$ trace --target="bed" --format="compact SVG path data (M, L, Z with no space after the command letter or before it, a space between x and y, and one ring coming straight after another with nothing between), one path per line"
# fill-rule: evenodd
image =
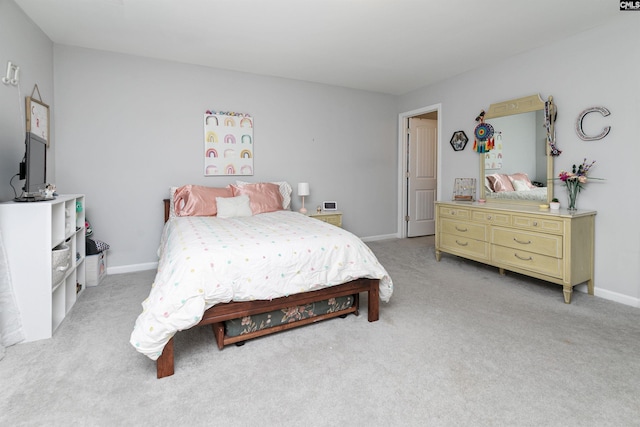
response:
M244 197L232 185L231 193L215 198L218 208L216 215L196 215L174 216L171 201L165 199L165 223L160 243L158 270L148 298L142 303L143 311L137 318L130 341L137 351L156 361L157 378L174 374L174 335L178 332L195 326L212 325L214 338L220 350L227 345L336 317L359 313L360 293L367 292L368 322L379 320L379 301L389 301L393 291L393 284L387 272L367 246L357 237L345 230L278 206L276 210L256 208L249 214L228 216L219 208ZM252 201L258 200L265 186L257 188ZM279 316L283 321L272 321Z
M492 199L511 200L522 200L533 201L546 202L547 198L547 187L536 187L529 190L494 192L490 193L486 196Z
M487 198L507 200L521 200L547 202L547 187L540 184L536 185L531 181L526 173L519 172L511 174L500 174L496 173L485 176L485 192Z

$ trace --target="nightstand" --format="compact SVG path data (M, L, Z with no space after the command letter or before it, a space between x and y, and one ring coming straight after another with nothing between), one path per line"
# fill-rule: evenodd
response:
M315 212L309 213L309 217L311 217L328 223L338 227L342 227L342 212L338 211L322 211L319 213Z

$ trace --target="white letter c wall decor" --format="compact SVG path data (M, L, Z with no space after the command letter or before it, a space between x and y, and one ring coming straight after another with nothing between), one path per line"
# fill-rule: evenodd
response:
M607 126L603 128L600 134L593 136L587 136L583 130L583 121L586 115L593 112L598 112L605 117L610 115L610 111L604 107L590 107L581 112L576 122L576 131L578 135L582 140L587 141L591 141L598 140L602 139L607 136L611 129L611 127Z

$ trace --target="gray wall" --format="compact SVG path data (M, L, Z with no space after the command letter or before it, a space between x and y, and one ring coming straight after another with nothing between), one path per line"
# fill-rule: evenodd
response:
M0 0L0 77L5 77L8 61L19 66L19 86L0 84L0 201L14 199L14 192L9 184L11 179L18 171L19 163L24 155L25 124L24 113L26 96L30 96L36 83L43 101L47 105L53 105L53 44L49 39L22 11L12 0ZM52 123L50 131L52 135L51 147L48 151L48 179L55 182L55 127ZM16 192L20 194L25 181L20 181L16 178L13 182ZM56 117L52 114L52 121Z
M578 199L578 208L597 210L596 225L595 280L596 294L632 305L640 306L640 227L637 218L640 201L637 195L637 164L640 157L640 146L637 142L640 134L640 43L640 28L636 14L622 13L615 22L583 33L552 45L514 57L502 63L496 63L403 96L400 101L400 112L412 111L422 106L442 103L442 140L440 180L442 187L441 199L446 199L452 192L454 179L479 170L478 154L468 148L461 152L454 152L447 144L453 132L462 129L469 135L473 135L474 119L481 109L486 109L493 103L539 93L545 98L552 94L558 107L557 142L562 154L555 159L555 175L586 158L597 161L591 176L605 178L604 182L590 181ZM613 126L610 133L604 140L587 142L580 140L575 131L575 122L580 112L591 106L606 106L612 114L605 118L597 114L590 114L585 121L589 134L596 134L606 125ZM566 190L556 182L555 195L566 204ZM489 51L491 46L482 46Z
M225 185L234 179L202 176L202 114L206 109L237 110L254 115L256 150L254 180L309 181L312 193L305 205L312 207L326 199L336 200L345 213L344 226L364 238L397 234L398 209L397 132L398 114L441 103L440 199L452 193L454 177L473 175L480 164L471 142L463 152L454 152L447 143L454 131L462 129L471 136L477 114L492 103L539 92L544 97L553 95L559 110L557 126L558 146L564 152L556 159L555 174L586 157L598 160L592 174L607 181L589 183L578 199L579 208L596 209L596 295L633 305L640 306L640 227L635 217L640 203L636 195L635 164L640 152L637 140L640 133L640 79L640 31L635 14L621 14L617 21L556 43L400 97L396 97L282 79L231 72L63 46L54 46L22 13L12 1L0 0L0 71L6 69L7 59L21 66L21 88L0 85L0 169L5 185L0 185L0 200L13 198L8 182L23 154L24 98L37 82L44 101L52 105L52 148L49 152L50 167L57 166L54 181L62 192L87 193L87 211L97 237L113 246L109 254L110 272L153 266L162 222L160 200L168 195L168 186L186 184ZM605 119L595 114L588 115L588 133L597 133L603 125L612 125L612 131L603 141L583 142L574 131L576 117L586 107L602 105L613 114ZM566 191L556 184L555 193L563 201ZM294 196L294 209L300 208L300 199Z
M309 182L311 192L304 205L313 209L324 200L336 200L344 214L343 227L362 237L395 235L396 231L397 201L396 97L304 82L213 69L145 58L56 45L54 50L58 171L56 184L62 193L86 193L87 214L97 238L110 244L108 267L110 272L120 271L112 267L144 267L157 260L156 252L162 225L162 199L168 196L169 187L190 184L221 186L241 180L288 180L294 188L298 182ZM254 116L254 177L203 177L203 116L206 109L245 112ZM302 202L294 190L293 207L298 210Z

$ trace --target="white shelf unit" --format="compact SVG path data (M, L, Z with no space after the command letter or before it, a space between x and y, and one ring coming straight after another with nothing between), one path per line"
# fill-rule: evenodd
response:
M85 195L59 195L53 200L34 202L10 202L0 203L0 228L8 260L12 283L27 342L50 338L69 312L86 286L85 275L85 255L86 251L85 230ZM71 263L61 279L53 284L52 263L52 250L57 246L64 243L70 247Z

